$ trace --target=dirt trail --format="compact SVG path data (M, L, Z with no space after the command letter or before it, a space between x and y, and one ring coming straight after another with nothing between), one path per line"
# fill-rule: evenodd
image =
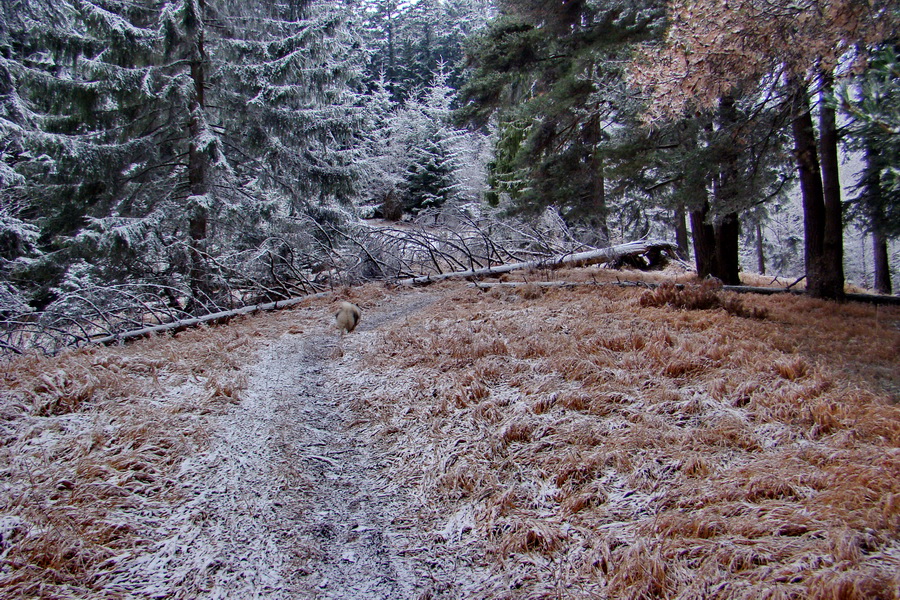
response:
M400 552L406 545L405 535L391 522L404 500L388 489L380 474L381 467L370 452L370 442L349 427L355 419L349 406L354 390L344 384L343 370L352 369L355 340L352 335L340 340L329 330L323 334L287 335L270 347L259 367L273 375L266 382L265 395L271 395L281 422L275 438L275 444L282 462L287 465L287 479L294 491L280 513L281 523L291 523L296 527L294 545L297 567L288 583L289 588L309 597L344 599L390 599L413 598L417 587L414 565ZM363 335L435 301L431 296L412 296L399 306L393 305L389 311L368 311L354 336Z
M429 570L415 563L406 526L393 522L406 501L397 489L389 489L365 434L350 427L355 418L350 407L353 391L342 381L354 368L354 345L370 342L377 329L431 304L436 298L423 292L394 297L388 306L366 310L358 331L340 341L329 319L311 329L282 335L260 351L258 363L247 369L249 378L241 403L213 421L209 451L188 461L179 480L196 494L160 523L167 540L127 565L110 587L135 594L135 573L141 573L139 596L177 598L308 598L362 600L417 598L432 585L423 581Z

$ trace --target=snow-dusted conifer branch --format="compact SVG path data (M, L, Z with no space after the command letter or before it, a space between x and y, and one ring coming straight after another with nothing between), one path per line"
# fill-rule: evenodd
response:
M193 304L205 306L204 314L190 313L187 302L192 293L187 280L170 273L160 279L173 282L105 285L94 278L87 264L81 272L73 273L56 291L59 297L42 312L22 312L23 305L8 304L4 319L0 320L0 351L8 353L32 350L52 354L64 348L96 342L137 338L152 332L170 331L268 308L280 308L295 302L294 298L318 294L334 286L376 279L393 281L404 278L445 276L462 270L478 270L538 256L549 258L560 248L559 237L521 223L518 227L487 217L447 208L441 211L442 227L417 223L375 226L360 221L356 225L340 220L339 215L308 214L294 220L307 235L272 235L241 251L199 253L210 276L210 292ZM185 242L175 241L167 251L174 256L187 254ZM433 224L435 215L424 214L421 220ZM569 241L568 250L578 249Z
M326 290L334 282L314 273L314 266L324 264L338 265L336 255L330 256L310 238L270 236L247 250L223 253L199 252L209 277L210 293L195 298L194 306L206 307L200 314L188 310L193 291L185 278L169 273L157 279L172 280L172 284L150 282L110 285L99 283L87 269L72 275L55 290L56 300L42 311L30 311L25 303L16 299L15 289L0 294L0 354L34 351L50 355L69 347L83 346L99 339L130 339L144 335L149 331L170 331L267 308L283 307L286 299L307 297ZM187 253L184 242L176 242L168 250L174 255ZM333 279L347 279L339 272Z

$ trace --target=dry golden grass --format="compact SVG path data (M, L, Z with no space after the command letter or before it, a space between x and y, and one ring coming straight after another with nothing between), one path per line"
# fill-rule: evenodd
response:
M729 309L729 294L689 287L688 295L712 297L707 309L675 308L678 302L645 301L647 291L613 287L543 288L541 294L515 294L495 288L486 293L461 284L442 284L446 298L419 319L384 334L367 359L373 369L415 374L418 384L376 402L384 444L401 457L393 476L426 498L436 528L460 506L475 508L477 537L494 559L493 586L477 591L484 598L900 598L900 309L835 303L799 297L740 296L740 310ZM610 277L600 269L570 270L572 281Z
M138 552L148 541L148 531L140 526L162 516L181 493L174 475L183 458L205 446L202 414L219 412L238 399L245 382L239 369L251 350L251 335L239 328L216 328L191 331L172 337L157 337L122 347L79 350L54 358L28 356L0 365L0 404L3 420L0 444L0 475L5 489L0 501L0 582L5 597L107 597L101 581L103 574L126 556Z
M247 383L244 371L257 347L283 334L330 330L333 298L318 298L301 303L296 311L283 311L234 319L225 326L197 328L172 336L152 337L123 346L77 350L53 358L26 356L0 364L0 545L0 597L31 598L122 598L122 592L105 588L104 581L120 562L129 560L161 540L153 539L155 526L165 521L186 494L177 475L184 459L208 447L209 417L221 414L239 401ZM341 297L359 303L375 301L390 293L378 285L338 291ZM200 592L185 589L184 598Z
M362 364L390 382L354 401L360 424L375 433L391 459L393 482L423 500L413 512L432 531L442 531L449 517L464 508L474 513L475 527L459 542L486 550L490 577L468 597L515 598L900 598L900 310L791 297L739 297L750 319L727 307L729 295L718 292L719 304L702 310L640 304L646 290L587 286L570 289L530 287L484 293L462 282L432 285L442 301L368 335ZM239 400L245 382L242 369L255 345L284 332L300 334L323 326L296 315L329 312L331 299L308 301L313 313L284 311L121 347L74 352L55 359L27 357L0 367L0 584L9 597L117 597L103 586L103 574L153 542L140 524L163 518L182 493L174 472L185 457L205 447L205 419ZM600 269L573 269L563 272L527 274L527 282L545 278L611 282L632 276ZM366 307L404 292L367 285L336 294ZM691 274L667 272L642 275L645 281L693 284ZM434 545L453 543L434 535Z

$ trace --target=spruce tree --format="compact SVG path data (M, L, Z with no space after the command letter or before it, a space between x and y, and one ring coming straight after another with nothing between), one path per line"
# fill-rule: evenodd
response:
M384 80L379 81L369 97L368 110L369 125L362 141L363 191L364 201L380 202L380 213L389 219L397 219L464 199L464 162L476 162L482 135L453 127L451 105L455 92L449 84L450 73L439 67L428 87L416 92L403 104L391 102Z
M565 3L507 2L500 3L501 13L486 32L474 38L468 51L474 68L461 93L465 104L459 111L459 118L473 126L485 126L496 118L499 122L496 158L490 168L494 202L509 196L515 211L538 213L550 204L557 207L570 222L588 225L608 239L607 221L609 155L616 128L625 123L636 106L625 92L619 66L631 43L650 37L658 33L662 12L659 6L606 7L583 2Z
M458 143L465 134L454 129L451 124L451 100L454 93L448 84L449 74L442 66L434 75L420 102L407 108L406 112L412 126L409 130L407 140L408 164L402 188L402 201L405 211L415 214L424 210L438 208L446 203L457 199L459 195L458 160Z
M838 94L838 105L847 122L845 129L847 133L846 144L850 150L863 152L864 165L855 186L855 192L850 202L850 215L873 235L873 263L875 267L875 289L882 293L891 293L892 289L888 251L888 240L900 236L900 168L900 144L897 133L900 129L900 65L896 46L884 45L874 48L868 61L868 69L854 80L843 85Z
M353 176L353 134L358 125L356 100L347 83L355 74L357 41L347 33L338 3L272 5L268 3L186 0L164 3L73 0L72 4L51 4L31 22L22 19L13 32L21 41L10 45L3 66L10 75L5 87L17 90L21 102L5 101L4 107L24 107L20 116L5 108L3 126L24 131L17 142L25 150L4 149L4 185L12 181L40 228L42 249L53 254L52 268L41 274L45 298L37 304L50 303L69 269L73 285L116 281L159 284L176 291L170 300L196 312L228 300L229 278L254 279L252 259L268 254L267 246L300 243L299 239L271 241L292 231L288 220L311 211L319 215L349 197ZM45 21L56 27L35 28ZM26 164L24 156L41 157Z

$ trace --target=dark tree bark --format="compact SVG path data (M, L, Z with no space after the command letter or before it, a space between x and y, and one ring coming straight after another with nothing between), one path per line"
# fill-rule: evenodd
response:
M738 143L734 138L734 129L738 121L736 101L732 95L726 95L719 100L719 116L722 131L729 136L730 143L723 148L720 155L718 172L713 179L713 193L717 213L713 223L715 238L716 266L718 270L712 274L728 285L739 285L739 237L740 231L738 215L735 211L735 183L737 179Z
M690 211L690 218L697 274L701 279L710 276L715 276L719 272L716 249L716 237L714 227L707 220L709 208L708 202L704 201L702 209Z
M736 177L737 156L732 143L717 162L717 172L712 174L712 199L715 203L715 212L710 205L710 198L706 179L700 178L687 182L688 196L702 199L702 204L694 204L700 208L691 209L690 218L697 271L699 278L714 277L729 285L739 285L739 221L734 202L732 184ZM737 120L737 116L734 97L728 96L720 100L719 111L723 130L728 132ZM706 128L712 134L713 126L711 122Z
M756 248L758 272L764 276L766 273L765 260L764 245L764 241L761 224L758 221L755 226L756 234Z
M873 234L875 289L878 293L892 295L892 288L887 239L881 232L876 230Z
M205 105L205 71L207 58L205 50L202 23L203 15L189 14L186 19L186 28L193 37L191 44L190 68L194 95L189 107L190 111L188 127L191 138L189 145L187 171L189 191L192 197L200 197L206 195L209 189L208 182L209 158L204 148L198 147L198 140L202 137ZM209 293L209 284L205 255L208 221L208 213L205 202L195 202L189 209L188 220L188 231L190 238L190 260L189 275L192 297L189 303L189 309L195 309ZM197 5L201 12L205 7L205 0L200 0Z
M869 224L873 237L873 257L875 288L877 292L884 294L892 294L892 287L888 248L888 239L884 232L885 219L880 175L881 159L878 152L869 142L865 144L865 158L866 164L863 180L864 205L869 218Z
M717 220L714 226L715 239L716 264L718 272L712 274L721 280L725 285L740 285L739 268L739 245L740 225L737 213L729 213Z
M838 145L839 137L836 122L835 110L828 100L833 94L833 80L830 74L823 73L821 77L820 128L820 150L825 214L824 219L823 256L829 276L827 285L828 297L839 298L844 297L843 239L843 220L839 168Z
M397 81L395 41L394 37L394 12L396 7L394 2L389 2L385 7L386 28L388 47L388 65L385 73L388 83L388 87L392 97L395 97L396 93Z
M838 298L843 296L843 279L839 273L835 274L825 254L825 235L826 213L823 184L817 150L817 146L806 86L801 80L794 78L791 83L792 91L792 131L794 139L794 150L801 190L804 219L806 280L808 294L814 297L827 298Z
M684 258L690 257L690 252L687 223L687 214L684 205L679 203L675 210L675 231L676 245L681 256Z

